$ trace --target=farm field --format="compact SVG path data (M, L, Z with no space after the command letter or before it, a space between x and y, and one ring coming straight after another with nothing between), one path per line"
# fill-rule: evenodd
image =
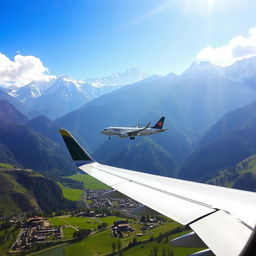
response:
M123 256L134 256L132 255L145 256L150 255L151 251L157 246L158 255L162 255L164 249L166 253L172 251L174 255L185 256L199 250L197 249L192 249L172 247L169 241L173 238L185 233L177 234L159 239L159 235L174 230L180 226L179 224L173 221L165 222L152 229L144 231L144 235L138 238L135 234L141 233L142 224L134 223L134 220L129 220L133 229L133 231L125 233L124 238L117 238L112 236L110 228L114 221L123 219L119 217L111 216L100 218L78 217L69 217L63 216L59 217L50 218L50 221L57 226L68 226L63 229L64 235L64 239L71 239L76 229L93 229L97 230L98 225L103 222L105 222L109 225L107 229L93 234L84 240L74 243L66 245L62 249L59 255L72 256L74 255L79 256L83 256L87 255L94 256L106 255L113 252L112 246L114 242L117 248L118 243L121 243L121 249L127 247L129 243L133 242L135 240L142 243L123 251ZM48 252L44 252L44 256L52 255L50 249ZM172 254L165 254L168 256Z
M84 188L85 189L95 190L106 189L111 189L110 187L101 182L87 174L76 174L66 177L71 179L83 182Z
M166 237L162 238L161 240L149 242L141 244L139 244L127 250L123 251L123 256L135 256L133 255L140 256L152 256L151 252L153 251L157 251L157 255L176 256L186 256L198 251L200 251L200 249L196 248L187 248L175 247L171 245L170 241L176 237L180 236L186 233L187 232L181 232L181 233Z
M151 235L155 241L143 243L122 252L124 256L146 256L150 256L151 250L155 247L157 247L158 255L162 255L163 248L165 248L165 251L168 252L168 250L173 252L172 256L175 255L179 256L183 256L188 255L199 250L198 248L178 248L171 246L169 241L176 236L167 237L162 238L161 242L156 241L158 237L162 232L166 232L171 230L178 226L173 223L164 223L162 228L150 230L145 236L140 237L136 237L136 233L141 232L137 228L126 237L122 239L112 237L109 229L95 234L84 240L66 247L64 248L65 256L70 256L74 255L81 256L88 255L93 256L104 255L108 254L112 252L112 244L114 243L118 244L119 240L123 249L131 242L136 238L137 241L146 241ZM184 234L184 232L179 234L180 235Z
M179 224L173 221L170 221L150 230L145 231L145 234L141 237L137 237L136 234L141 233L141 229L140 229L142 225L137 223L131 225L135 229L131 232L127 233L124 238L121 239L113 237L109 228L103 231L97 233L81 241L71 245L65 247L64 251L66 256L72 255L76 254L77 256L81 255L103 255L112 252L112 244L115 243L117 244L119 239L121 242L121 246L125 247L136 238L137 241L143 241L151 239L156 239L159 235L174 229L180 226ZM93 228L97 227L100 221L105 222L109 225L112 225L114 221L119 220L120 217L110 217L98 218L95 224L96 219L89 218L67 217L59 220L59 218L54 218L55 223L60 225L64 222L72 223L75 227L86 228ZM88 218L92 221L91 223L88 222ZM154 246L152 243L152 249ZM168 244L169 248L171 246ZM132 222L134 221L130 220Z
M100 223L105 222L109 225L113 225L114 221L122 219L124 219L124 218L113 216L109 216L100 218L82 217L71 217L61 216L59 217L55 217L49 218L49 219L54 226L61 226L68 225L73 226L78 228L87 229L97 228L97 227Z
M63 193L63 196L67 199L74 201L78 201L82 198L81 197L84 193L84 191L80 189L69 188L65 186L59 182L57 182L58 185L61 189Z
M112 244L113 242L117 242L118 239L111 236L111 233L109 229L102 231L90 236L86 239L85 239L80 242L73 244L69 246L64 249L65 255L66 256L74 256L72 255L80 256L91 255L89 256L98 255L103 255L111 252Z
M70 226L75 228L78 229L78 228L83 229L93 229L97 228L98 224L102 222L99 221L91 218L81 217L52 217L54 218L49 218L51 222L54 226Z
M73 237L73 235L76 230L74 228L70 227L66 228L64 228L63 231L65 241L67 239L72 239Z

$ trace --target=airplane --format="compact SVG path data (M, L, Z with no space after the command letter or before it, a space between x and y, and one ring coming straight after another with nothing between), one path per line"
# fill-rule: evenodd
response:
M256 193L241 190L182 180L134 171L101 164L97 162L90 156L67 130L61 129L60 133L66 145L73 160L79 169L106 184L112 187L115 191L119 192L164 215L182 224L188 226L195 231L172 240L171 243L176 246L199 248L205 247L209 248L191 255L244 256L252 256L256 254Z
M152 127L149 127L150 123L149 123L144 127L140 128L138 127L108 127L101 131L102 134L107 135L108 135L110 140L110 136L116 135L120 137L121 138L126 138L130 137L130 139L134 140L135 138L135 136L142 136L155 134L163 132L167 130L168 129L162 129L164 123L165 117L161 117L159 121Z

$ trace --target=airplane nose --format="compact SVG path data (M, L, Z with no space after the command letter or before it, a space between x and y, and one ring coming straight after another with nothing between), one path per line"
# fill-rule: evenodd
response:
M100 132L100 133L105 134L105 131L103 130L101 131Z

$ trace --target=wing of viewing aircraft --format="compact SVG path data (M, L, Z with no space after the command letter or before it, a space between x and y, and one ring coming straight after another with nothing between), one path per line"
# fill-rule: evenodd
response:
M220 256L247 255L255 255L255 242L252 234L256 223L256 193L238 190L176 179L143 173L100 164L92 159L72 136L67 130L59 130L74 161L78 163L80 169L85 172L131 198L132 198L160 213L184 225L189 225L201 239L211 250L215 255Z

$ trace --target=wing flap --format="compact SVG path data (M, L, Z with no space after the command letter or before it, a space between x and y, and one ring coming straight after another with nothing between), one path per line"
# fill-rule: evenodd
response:
M227 255L238 256L242 251L245 245L249 239L253 231L247 226L227 212L222 211L218 211L201 219L191 224L190 226L209 247L217 255Z

